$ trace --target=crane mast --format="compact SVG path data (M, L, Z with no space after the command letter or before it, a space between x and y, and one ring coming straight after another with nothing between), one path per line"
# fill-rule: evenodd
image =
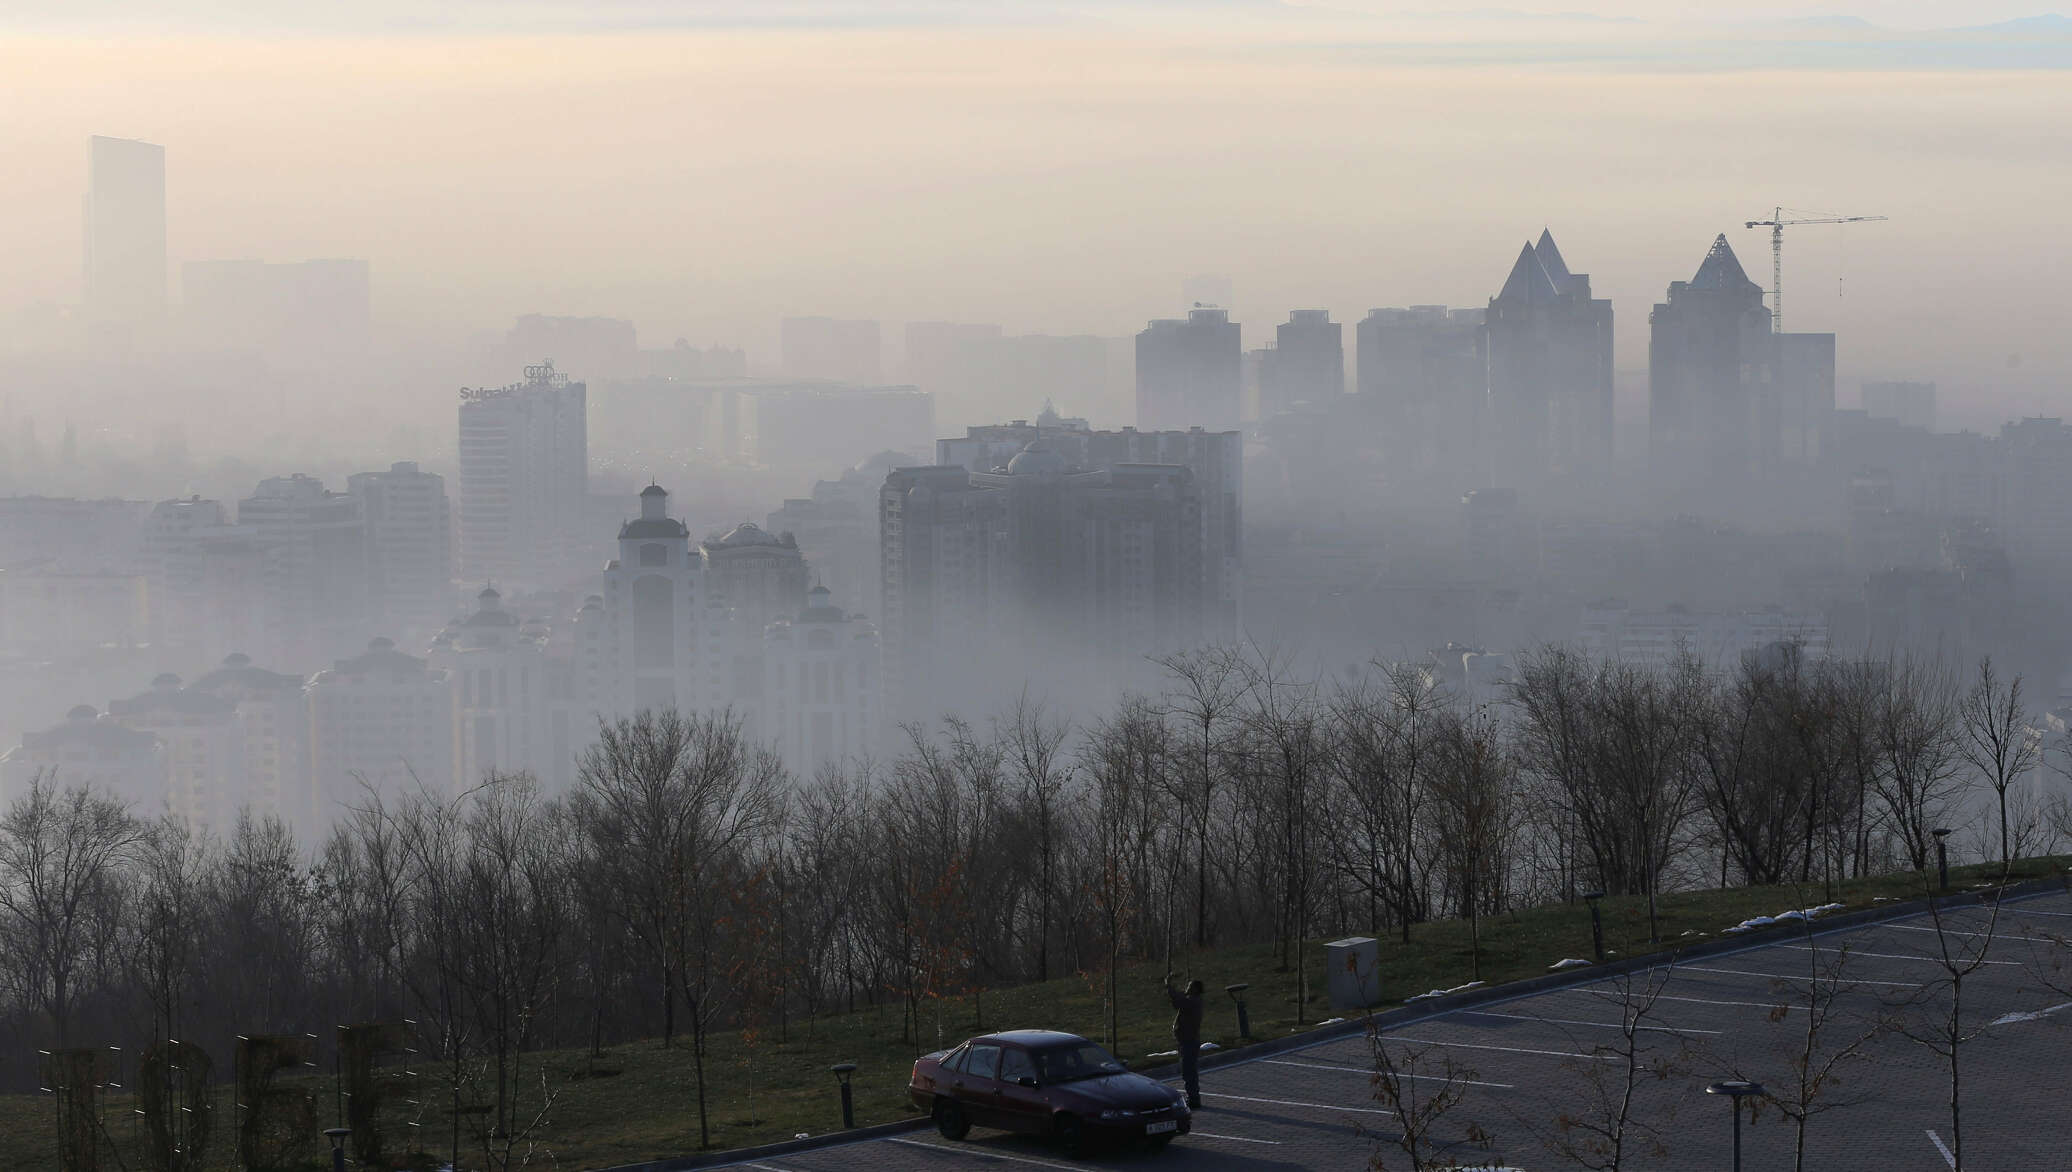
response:
M1771 309L1774 333L1783 333L1781 281L1784 228L1788 226L1830 224L1836 225L1887 220L1886 216L1822 216L1798 218L1786 218L1786 208L1775 206L1771 219L1746 221L1745 228L1766 227L1770 229L1773 258L1773 280L1771 290Z

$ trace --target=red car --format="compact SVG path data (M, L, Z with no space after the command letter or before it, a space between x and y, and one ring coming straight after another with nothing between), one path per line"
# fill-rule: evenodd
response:
M1101 1143L1145 1142L1155 1151L1190 1130L1191 1113L1181 1092L1131 1071L1102 1047L1076 1035L1053 1031L1015 1030L975 1037L952 1049L924 1056L914 1063L909 1092L915 1106L930 1113L943 1137L962 1140L973 1125L1057 1137L1068 1151L1077 1155Z

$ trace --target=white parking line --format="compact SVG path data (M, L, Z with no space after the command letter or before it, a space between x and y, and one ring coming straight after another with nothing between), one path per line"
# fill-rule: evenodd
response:
M1609 1061L1614 1059L1610 1056L1568 1051L1556 1051L1482 1044L1477 1044L1402 1037L1389 1035L1393 1040L1421 1045L1431 1045L1558 1057L1592 1059Z
M1541 1022L1551 1024L1617 1029L1623 1028L1620 1023L1595 1022L1569 1019L1554 1019L1530 1015L1510 1014L1487 1011L1463 1010L1460 1015L1468 1015ZM1640 1025L1636 1029L1651 1032L1686 1033L1716 1035L1723 1031L1706 1029L1664 1026Z
M2063 912L2024 908L2018 908L2013 909L2014 914L2037 915L2072 918L2072 912Z
M1277 1146L1281 1146L1284 1141L1278 1141L1246 1137L1233 1136L1197 1131L1188 1132L1190 1137L1194 1137L1233 1142L1241 1142Z
M794 1172L790 1169L786 1169L776 1166L759 1163L747 1163L737 1166L760 1170L760 1172Z
M1345 1065L1332 1065L1321 1063L1309 1063L1280 1059L1263 1059L1262 1063L1311 1069L1326 1070L1371 1077L1378 1073L1371 1069ZM1445 1076L1409 1074L1398 1074L1397 1077L1404 1079L1432 1081L1452 1081L1462 1085L1470 1085L1504 1089L1514 1089L1512 1084L1485 1082L1467 1079L1448 1080Z
M1657 994L1651 999L1661 1001L1669 1001L1731 1007L1748 1007L1768 1009L1775 1009L1781 1004L1786 1008L1804 1008L1784 1002L1753 1002L1720 1000L1677 996L1665 994ZM1609 1002L1613 999L1593 990L1560 990L1556 992L1588 992L1602 1000ZM1669 1032L1678 1032L1671 1028Z
M1342 1111L1386 1115L1393 1115L1394 1112L1381 1109L1343 1106L1237 1095L1203 1091L1203 1097L1314 1109L1328 1111Z
M1914 961L1919 962L1942 963L1939 958L1919 955L1891 954L1852 951L1851 956ZM1809 946L1791 945L1775 945L1774 947L1803 951L1816 951ZM1979 963L1996 965L2017 966L2021 962L1985 960Z
M1890 929L1942 934L1960 937L2032 941L2050 939L2033 937L2010 931L1997 931L1990 933L1968 931L1951 928L1938 929L1930 926L1921 926L1894 924L1884 925Z
M952 1157L988 1158L1063 1170L1067 1172L1082 1172L1075 1166L1010 1155L993 1150L973 1147L953 1148L946 1145L889 1136L886 1142L938 1151Z
M1954 1170L1958 1167L1955 1156L1940 1138L1935 1131L1931 1129L1926 1132L1937 1150L1941 1153L1949 1168Z
M1808 974L1782 974L1681 965L1678 971L1683 971L1770 978L1780 980L1805 981ZM1900 987L1921 988L1923 983L1864 979L1843 976L1836 979L1840 985L1888 985ZM1823 980L1828 978L1823 974Z

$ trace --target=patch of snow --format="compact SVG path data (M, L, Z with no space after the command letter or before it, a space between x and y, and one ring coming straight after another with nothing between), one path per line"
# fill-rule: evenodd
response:
M1575 958L1566 958L1556 962L1548 967L1549 971L1557 971L1577 967L1588 966L1591 962L1585 959Z
M1728 933L1737 933L1794 921L1808 921L1837 910L1843 910L1846 905L1839 903L1829 903L1818 906L1784 911L1775 916L1757 916L1722 930Z
M2072 1007L2072 1001L2049 1007L2038 1011L2011 1012L1993 1020L1989 1025L1996 1026L2029 1022L2043 1020L2052 1015Z
M1347 1020L1342 1017L1333 1017L1317 1024L1320 1026L1326 1026L1340 1024Z
M1211 1042L1203 1042L1198 1045L1198 1051L1205 1052L1220 1049L1218 1044Z
M1169 1051L1153 1052L1147 1055L1148 1058L1158 1059L1169 1058L1178 1058L1178 1050Z
M1473 981L1448 989L1434 989L1405 999L1406 1004L1422 1000L1442 997L1481 986L1485 982L1477 981Z

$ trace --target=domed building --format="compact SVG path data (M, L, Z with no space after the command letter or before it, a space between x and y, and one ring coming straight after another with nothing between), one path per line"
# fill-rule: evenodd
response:
M313 676L308 686L314 782L321 818L331 819L346 805L362 801L366 785L390 796L420 783L435 793L451 793L455 784L453 686L446 672L397 649L391 639L374 638L363 654L339 661Z
M163 673L154 678L148 691L109 703L108 717L125 728L155 735L164 746L167 775L165 809L197 831L210 831L222 837L235 827L239 808L250 805L245 765L243 732L236 722L236 704L204 691L183 687L179 675ZM256 813L267 814L279 811L261 808Z
M824 765L872 756L877 747L882 708L879 641L875 627L862 616L845 614L823 585L809 590L807 604L792 618L771 623L764 635L760 736L775 743L794 772L807 777Z
M546 633L539 625L528 625L504 607L500 593L491 586L479 591L475 613L448 626L435 640L427 658L432 669L443 672L452 690L453 750L456 784L464 789L478 784L491 774L537 769L544 759L548 699Z
M11 801L25 792L39 776L59 786L90 786L128 804L138 817L151 818L166 812L168 783L166 746L154 733L128 728L100 714L92 705L72 707L65 721L49 729L24 733L21 744L0 758L0 801Z

